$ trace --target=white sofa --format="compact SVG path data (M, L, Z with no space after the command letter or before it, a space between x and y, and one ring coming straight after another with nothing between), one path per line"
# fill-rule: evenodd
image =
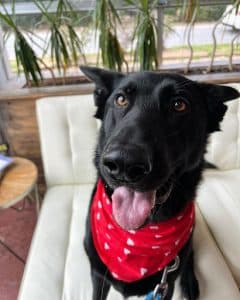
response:
M47 98L37 101L37 114L40 134L42 155L44 166L47 188L28 258L19 294L18 300L91 300L92 290L90 276L89 264L83 249L83 240L85 225L85 220L92 187L95 180L95 171L92 163L98 127L97 120L92 117L95 110L91 94L67 97ZM219 169L206 171L198 195L198 203L196 228L194 234L195 264L196 273L200 284L201 300L240 300L240 194L240 102L232 101L229 105L230 109L223 123L223 132L215 134L209 146L208 159L218 165ZM115 290L111 289L108 300L117 300L122 298ZM177 282L173 300L183 299ZM234 86L240 89L240 84ZM136 297L131 299L145 299Z

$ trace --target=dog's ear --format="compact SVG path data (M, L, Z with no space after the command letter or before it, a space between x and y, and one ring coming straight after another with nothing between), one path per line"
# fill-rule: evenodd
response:
M235 89L229 86L218 85L205 83L200 83L200 86L202 90L207 102L208 112L208 129L209 133L220 130L220 126L219 128L220 123L223 119L225 113L227 109L227 106L223 103L237 98L240 96L239 92Z
M105 105L108 98L118 83L120 79L121 79L125 76L121 73L117 72L103 69L94 67L84 66L80 66L80 70L91 80L95 83L94 97L95 105L97 106L97 110L95 116L96 118L101 119L103 118Z

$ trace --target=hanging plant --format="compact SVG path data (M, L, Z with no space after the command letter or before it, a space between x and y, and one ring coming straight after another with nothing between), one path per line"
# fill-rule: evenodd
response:
M96 0L96 5L93 16L96 35L99 31L99 47L101 52L102 64L106 67L114 70L121 71L122 69L123 63L126 63L124 56L124 52L120 45L117 35L117 25L121 24L120 18L117 11L114 6L111 0Z

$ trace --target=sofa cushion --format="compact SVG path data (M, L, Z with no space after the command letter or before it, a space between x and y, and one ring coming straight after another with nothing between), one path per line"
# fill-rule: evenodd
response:
M79 96L59 97L52 97L42 99L37 102L37 115L41 144L41 148L45 177L48 186L52 186L62 184L93 183L95 179L95 170L92 163L96 143L97 125L97 121L93 116L95 112L92 95L83 95Z
M91 285L89 265L86 255L83 248L83 239L85 227L85 220L92 187L92 185L86 185L59 186L53 187L48 190L45 197L32 243L19 295L18 300L87 300L91 300L92 289ZM196 268L196 272L200 283L201 295L201 300L223 300L228 299L235 300L240 299L240 295L237 287L220 253L208 231L207 227L198 210L197 215L197 223L194 237L194 241ZM119 300L123 298L112 288L108 300ZM177 286L173 300L178 300L182 299L181 294ZM143 299L133 297L128 300L132 300Z
M217 170L209 170L204 173L204 179L198 191L198 203L206 221L213 235L229 266L240 288L240 285L240 223L240 192L239 188L240 170L234 170L223 171Z

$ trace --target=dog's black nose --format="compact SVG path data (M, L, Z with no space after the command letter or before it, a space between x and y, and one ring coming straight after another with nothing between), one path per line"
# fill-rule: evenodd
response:
M118 180L123 180L129 182L135 182L139 181L151 171L151 162L150 158L144 150L139 147L131 146L119 146L115 147L108 149L103 157L103 165L107 174L111 177Z

